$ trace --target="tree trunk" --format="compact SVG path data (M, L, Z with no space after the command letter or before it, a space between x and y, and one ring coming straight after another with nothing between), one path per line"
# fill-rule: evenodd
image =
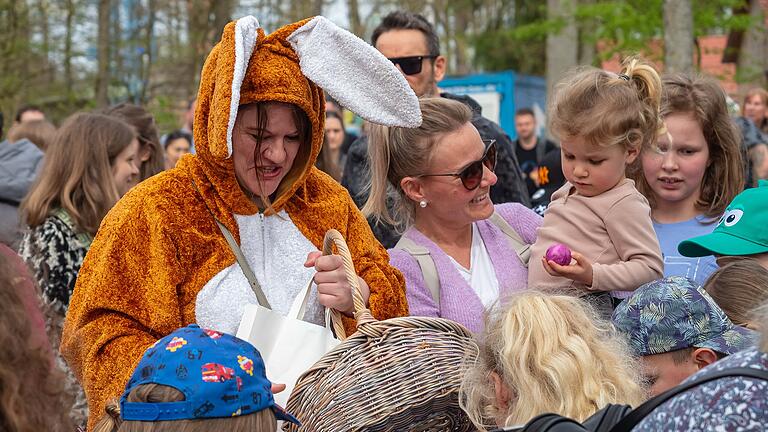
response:
M38 5L38 11L40 15L40 28L42 39L42 54L47 62L50 49L50 27L48 21L48 14L49 4L47 0L39 0Z
M365 29L363 25L360 17L359 4L358 0L347 0L348 14L348 18L350 25L350 31L356 35L361 38L366 38Z
M325 3L324 0L313 0L312 5L312 11L310 15L307 16L313 16L322 15Z
M691 5L691 0L664 0L663 9L664 33L664 54L665 72L691 74L694 70L693 63L694 51L693 15Z
M73 33L74 22L76 9L75 8L75 0L67 0L65 6L66 6L65 29L64 52L64 82L68 100L73 97L73 86L72 63L73 51L72 53Z
M98 33L97 37L98 65L96 80L96 103L98 107L105 107L109 105L108 90L110 79L110 24L111 0L99 0L98 7Z
M209 42L207 45L206 54L220 39L224 28L232 19L232 14L234 7L233 0L214 0L212 11L214 16L213 19L213 26L209 35Z
M148 0L147 9L147 22L144 31L144 39L143 43L145 52L144 57L141 62L142 67L141 88L139 98L142 105L147 104L147 91L151 75L153 60L153 40L155 20L155 15L157 11L157 0Z
M578 39L578 31L573 14L573 3L569 0L547 0L547 16L549 20L560 23L562 26L559 32L552 32L547 35L546 46L546 70L547 92L550 95L554 84L561 79L565 72L578 64L578 54L579 50Z
M754 23L744 32L744 36L739 54L738 63L739 79L745 84L752 86L766 87L766 58L768 45L766 35L766 28L764 11L760 1L752 0L750 6L750 16Z
M580 65L595 65L596 55L596 41L591 36L593 33L596 26L595 20L591 19L584 19L579 25L579 54L578 61ZM579 3L583 5L589 5L594 4L595 0L579 0Z
M189 40L188 64L189 66L185 80L188 84L188 94L194 94L197 84L198 77L201 71L206 56L209 50L207 40L208 40L210 5L208 1L204 0L187 0L187 33Z
M462 75L468 74L470 71L467 38L468 27L472 24L472 6L468 0L455 3L454 16L454 27L455 59L455 74Z
M29 18L26 2L2 0L0 4L0 24L3 30L0 34L0 77L0 99L6 107L10 106L14 108L23 103L29 103L29 63L31 62L29 36Z

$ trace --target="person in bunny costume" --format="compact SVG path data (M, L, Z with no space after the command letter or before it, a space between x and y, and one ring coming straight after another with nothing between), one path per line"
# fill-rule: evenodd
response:
M375 123L414 127L422 122L417 98L395 66L369 45L320 16L289 24L267 36L254 17L244 17L226 25L220 42L212 50L203 67L194 124L195 155L185 155L173 169L151 178L131 190L107 215L80 270L63 333L62 352L85 389L91 413L101 413L107 400L120 394L145 349L177 328L193 323L209 329L235 334L246 304L256 304L257 298L217 223L234 236L273 310L286 314L297 295L313 277L318 289L312 291L304 320L323 324L325 307L344 312L347 331L354 329L351 289L338 256L319 257L324 235L331 228L338 230L348 242L365 301L377 320L408 315L403 276L388 264L388 253L375 239L367 223L344 188L314 166L323 141L325 110L324 90L348 108Z

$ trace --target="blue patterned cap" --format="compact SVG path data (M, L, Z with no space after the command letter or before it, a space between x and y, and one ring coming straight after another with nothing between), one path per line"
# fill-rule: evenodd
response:
M271 408L277 419L300 424L293 416L287 413L274 402L270 381L266 377L264 364L260 354L253 345L230 335L203 329L196 325L191 325L179 329L159 340L146 350L127 385L120 402L122 419L128 421L157 421L230 417L246 415ZM127 397L135 387L150 383L173 387L184 395L184 401L154 403L128 402Z
M642 285L629 297L618 305L613 314L612 321L619 331L625 333L635 354L642 356L665 353L692 347L707 348L729 355L747 348L753 344L755 335L751 330L734 325L722 310L703 288L687 278L675 276L661 279Z

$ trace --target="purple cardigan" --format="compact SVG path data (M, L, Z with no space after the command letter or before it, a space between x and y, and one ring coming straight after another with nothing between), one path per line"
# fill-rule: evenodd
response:
M478 332L482 329L484 306L472 287L467 283L452 263L449 256L436 244L412 226L402 234L430 251L430 256L434 260L440 282L440 309L435 303L424 281L423 275L417 261L407 252L397 249L389 249L390 264L400 270L405 277L407 299L411 316L426 316L447 318L460 323L473 332ZM505 234L490 221L484 220L477 222L479 232L487 249L499 283L500 297L525 289L527 285L527 269L518 258L515 251L510 248L509 241ZM508 203L494 206L496 210L527 243L534 244L536 237L536 231L543 219L531 210L517 203Z

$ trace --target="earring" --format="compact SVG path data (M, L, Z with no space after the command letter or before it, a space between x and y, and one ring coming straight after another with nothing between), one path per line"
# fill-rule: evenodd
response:
M428 203L427 202L426 200L421 200L419 203L420 207L422 208L426 208Z

